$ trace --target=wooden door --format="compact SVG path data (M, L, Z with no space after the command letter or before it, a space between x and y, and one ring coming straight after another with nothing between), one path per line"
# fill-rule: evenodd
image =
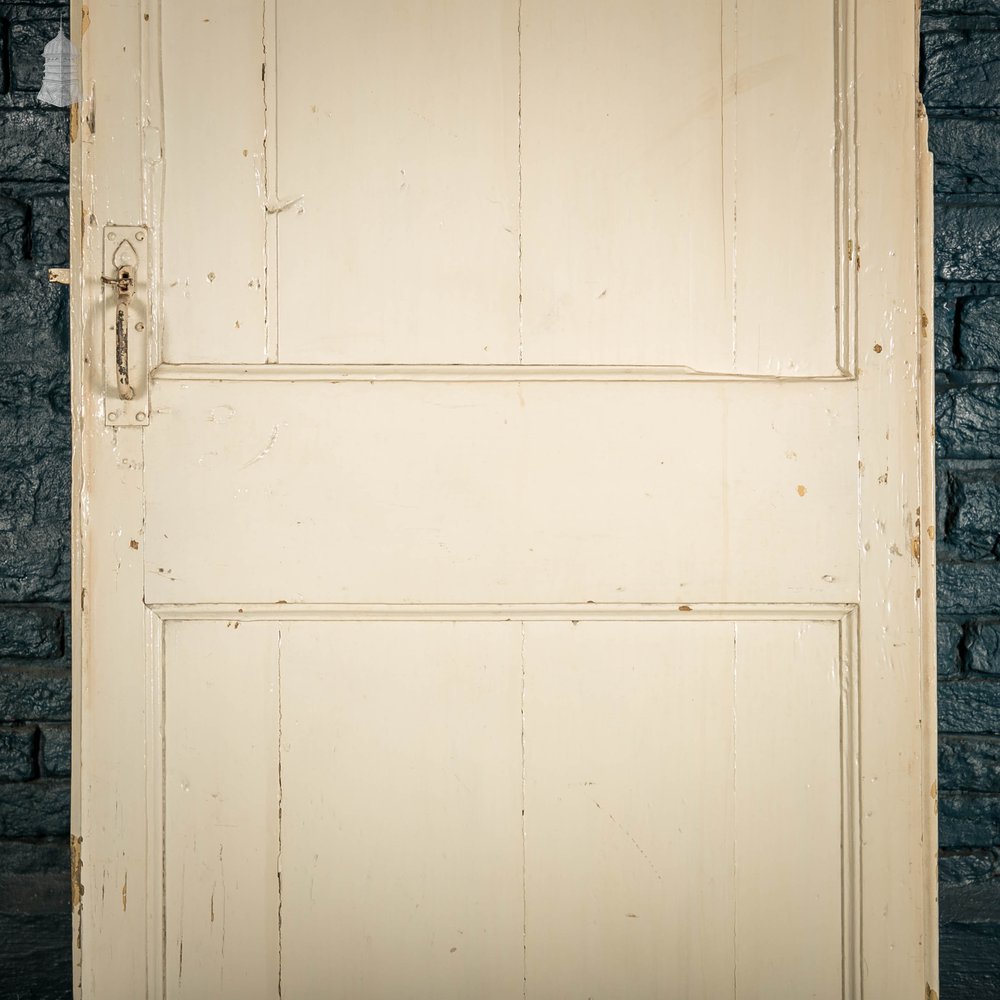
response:
M100 1000L502 998L917 998L934 986L932 601L928 330L917 289L928 229L918 218L923 140L916 93L914 6L902 0L367 0L113 0L75 9L87 97L74 120L76 511L76 940L80 996Z

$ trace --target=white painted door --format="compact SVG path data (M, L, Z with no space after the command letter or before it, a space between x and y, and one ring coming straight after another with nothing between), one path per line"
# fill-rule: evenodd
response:
M75 845L80 996L97 1000L561 998L919 998L934 985L932 670L926 642L932 616L927 330L917 291L921 253L913 5L903 0L368 0L110 0L75 10L88 96L75 119L76 701ZM121 398L115 287L100 283L134 266L126 373L135 396Z

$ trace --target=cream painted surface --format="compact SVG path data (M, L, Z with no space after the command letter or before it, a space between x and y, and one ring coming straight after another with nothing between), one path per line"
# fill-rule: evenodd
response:
M164 823L166 996L174 1000L275 997L278 985L278 950L260 944L278 939L278 885L276 877L279 845L279 774L275 740L279 720L278 637L274 626L249 622L238 630L234 622L168 622L164 631L164 718L170 722L170 737L164 745ZM206 814L215 817L209 829L201 820ZM234 712L235 691L243 693Z
M734 94L732 154L737 165L733 183L733 257L736 341L735 370L790 374L824 374L839 368L853 375L851 339L854 335L851 288L855 277L847 244L854 234L854 220L845 203L854 182L854 158L843 149L852 139L854 82L846 78L851 40L840 33L847 25L852 0L755 0L733 4L732 26L735 72L727 81ZM780 320L775 319L775 304L780 302Z
M854 833L830 788L852 785L849 722L850 663L842 664L838 622L660 622L530 623L525 632L526 863L527 980L536 996L721 997L843 997L842 933L857 917L849 905ZM788 948L788 941L811 941L810 948Z
M580 0L334 4L195 3L181 0L164 15L166 133L183 129L202 140L196 155L167 171L164 221L166 361L401 364L669 365L714 372L837 376L847 366L845 343L853 326L847 294L846 198L854 167L839 136L852 94L846 84L834 3L726 3ZM273 101L262 101L259 68L270 50L274 74ZM276 293L266 314L261 302L267 267ZM784 302L784 320L774 323L771 303ZM227 51L226 73L219 74L217 51ZM264 240L266 212L274 228Z
M511 620L519 611L480 610L468 620L266 621L239 613L227 621L187 621L165 608L165 717L172 720L166 751L167 996L273 997L280 953L283 993L303 997L410 996L449 997L531 995L726 996L842 996L843 977L857 972L841 944L855 932L853 881L857 867L853 711L852 618L726 621L661 609L651 618L622 612L600 621L584 607L580 619ZM800 934L813 944L795 960L786 943ZM227 710L236 687L244 690L239 717ZM226 948L253 961L225 963ZM277 864L281 873L279 941ZM215 815L210 831L198 817Z
M851 383L497 384L170 383L160 383L147 441L146 596L151 602L356 602L821 601L856 601L856 394Z
M522 9L523 359L528 363L683 365L700 371L829 375L838 373L837 279L846 244L838 244L837 193L848 183L848 166L837 159L836 116L849 97L837 76L834 2L795 3L782 0L737 3L577 0L523 0ZM781 321L773 319L776 301L783 303Z
M284 363L509 363L518 361L518 5L516 0L465 1L367 0L363 3L278 3L275 7L277 47L277 189L280 199L302 199L278 217L278 357Z
M782 628L759 622L739 623L735 630L735 819L736 943L737 995L741 997L813 997L829 1000L858 995L859 972L853 938L859 929L855 895L857 827L855 762L860 749L854 729L853 620L787 625ZM787 941L800 942L789 950Z
M74 147L75 666L74 899L79 996L91 1000L216 997L662 997L913 997L934 986L932 573L919 552L932 546L928 358L918 296L918 201L914 10L905 0L729 3L347 2L109 2L73 16L87 80ZM149 426L108 427L105 361L111 297L99 282L106 224L149 227Z
M161 348L164 360L263 361L267 360L265 293L267 250L265 246L265 149L261 38L263 0L232 0L207 4L197 0L172 0L163 6L162 84L171 97L163 105L163 136L189 135L198 152L171 161L164 175L162 224L163 302Z
M281 625L282 868L281 947L284 996L354 999L360 996L450 998L519 996L522 992L523 910L520 626L511 622L312 622Z

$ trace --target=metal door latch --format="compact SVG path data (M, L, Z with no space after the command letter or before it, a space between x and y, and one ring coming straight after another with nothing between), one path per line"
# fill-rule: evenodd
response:
M106 399L106 423L115 426L148 424L147 382L148 368L146 335L148 280L146 229L140 226L107 226L105 230L104 274L101 281L111 292L108 303L112 320L107 325L105 343Z
M115 263L119 265L115 277L103 277L103 283L117 287L117 300L115 310L115 366L119 395L122 400L134 400L134 390L130 383L128 349L129 319L129 308L135 289L134 267L135 253L128 241L123 241L115 255Z

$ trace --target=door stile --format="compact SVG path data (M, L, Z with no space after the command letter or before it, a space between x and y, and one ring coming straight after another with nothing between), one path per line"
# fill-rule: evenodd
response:
M73 789L72 812L76 996L137 997L147 996L147 764L147 624L142 598L143 498L143 430L137 427L106 427L104 354L108 296L102 281L104 225L140 225L144 220L142 149L142 94L136 78L142 43L142 9L130 0L112 0L91 10L79 1L72 7L72 32L81 52L83 95L72 143L72 348L74 481L73 486Z
M81 434L85 392L82 377L84 350L80 334L82 329L83 267L84 208L81 194L83 173L80 135L82 112L81 103L71 106L70 119L70 165L71 177L69 209L70 259L70 301L71 337L70 341L71 466L71 653L72 692L82 689L82 642L83 540L81 518L83 463ZM71 741L72 747L70 840L71 858L72 960L73 995L78 1000L82 994L81 847L80 843L82 798L81 750L82 710L81 700L74 692L71 703ZM81 48L83 29L80 5L74 0L71 5L70 36L74 44Z
M936 509L935 452L933 427L935 379L933 316L934 276L933 231L933 158L928 145L928 120L921 100L918 113L918 167L919 189L918 234L918 280L920 300L919 414L921 451L920 457L922 494L921 510L928 513L926 525L920 531L917 550L920 554L920 585L923 602L921 619L923 650L921 666L923 672L924 794L924 867L928 898L925 910L926 970L926 983L937 991L939 980L938 955L938 839L937 772L936 554L934 513Z
M934 920L933 866L926 847L931 843L927 755L935 736L935 719L926 714L928 676L933 659L928 622L933 620L934 594L929 567L919 568L922 535L933 538L932 467L928 462L932 431L932 385L919 377L921 358L927 356L914 280L918 268L917 247L926 245L927 221L917 227L919 134L917 130L916 11L908 0L861 2L858 7L857 49L858 72L859 243L855 257L859 269L858 338L860 609L859 621L862 860L862 928L864 957L862 995L869 997L916 997L935 987L936 939L927 933Z

